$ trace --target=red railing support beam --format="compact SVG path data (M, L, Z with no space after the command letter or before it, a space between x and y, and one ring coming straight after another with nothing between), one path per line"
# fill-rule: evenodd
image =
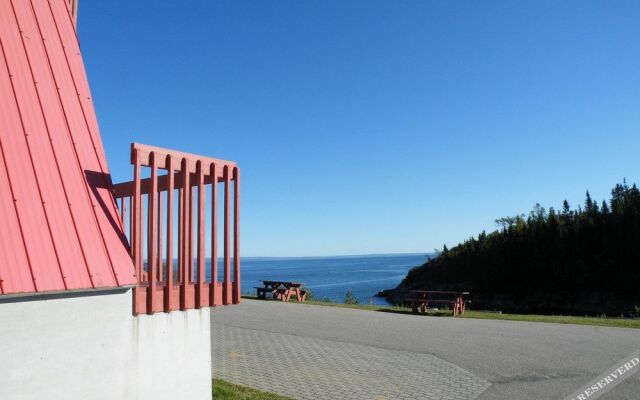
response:
M157 264L157 233L156 229L158 216L157 202L157 170L155 153L151 153L150 157L151 169L152 189L148 196L147 235L147 266L148 286L146 295L147 312L154 312L154 295L156 290L157 282L156 266Z
M141 233L141 206L140 179L141 167L137 151L132 148L132 154L134 166L134 186L132 202L133 202L131 217L132 217L131 224L132 234L130 239L131 245L131 253L139 285L134 290L134 302L133 306L135 314L139 313L139 302L143 297L143 288L140 287L143 277L142 272L142 256Z
M166 234L167 238L166 263L166 283L164 293L164 307L165 311L175 310L174 303L174 275L173 252L173 240L174 234L173 230L174 210L173 194L174 190L173 157L170 155L167 156L168 176L167 201L167 229Z
M205 198L204 175L202 164L199 160L196 169L197 170L198 206L197 237L197 253L198 277L196 289L196 308L206 307L207 303L205 297L206 297L205 278L205 261Z
M233 293L233 304L239 304L241 295L240 276L240 211L239 213L240 205L240 174L237 167L233 169L234 181L234 270Z
M185 190L189 187L189 182L188 163L186 159L182 159L182 164L183 182L185 182L185 186L181 190L181 222L182 229L181 248L181 253L182 257L181 268L180 304L180 308L185 311L188 307L187 290L188 285L191 283L188 275L189 267L189 249L190 245L189 240L190 234L189 236L190 225L188 220L189 214L189 190Z
M224 168L224 233L224 279L223 304L227 305L232 303L232 289L231 285L230 262L230 209L229 205L230 195L230 173L229 169L226 165Z
M211 217L211 227L212 231L211 238L211 271L210 294L210 305L217 305L221 303L219 299L220 295L220 291L218 283L218 248L217 244L218 234L217 236L218 228L218 195L217 184L212 184ZM210 176L217 176L217 170L215 162L210 164Z

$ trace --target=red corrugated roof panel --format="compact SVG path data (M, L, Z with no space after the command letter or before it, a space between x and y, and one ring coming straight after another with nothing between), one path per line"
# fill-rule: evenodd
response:
M0 0L0 218L0 294L122 286L136 284L134 270L111 191L111 182L74 26L66 0L37 1L21 0Z

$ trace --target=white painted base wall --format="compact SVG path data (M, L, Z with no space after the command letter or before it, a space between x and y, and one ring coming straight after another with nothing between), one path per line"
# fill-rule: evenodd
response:
M121 289L92 295L14 299L7 301L0 298L0 399L39 400L74 399L171 399L192 400L211 399L210 309L181 311L132 317L132 289Z

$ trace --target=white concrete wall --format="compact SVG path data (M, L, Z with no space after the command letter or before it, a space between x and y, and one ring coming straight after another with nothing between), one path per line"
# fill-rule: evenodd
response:
M198 310L176 311L169 313L159 313L133 318L135 327L133 343L138 343L135 357L137 398L142 399L186 399L212 399L211 385L212 371L211 360L210 307Z
M130 289L120 290L89 296L53 296L16 299L0 299L0 399L38 400L73 399L195 399L211 399L210 309L156 314L132 317L132 294Z

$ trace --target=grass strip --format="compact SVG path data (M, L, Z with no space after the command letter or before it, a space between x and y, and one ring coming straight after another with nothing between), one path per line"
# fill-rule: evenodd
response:
M227 400L290 400L292 399L272 393L264 392L247 387L235 384L219 379L212 379L212 389L213 399L218 400L218 399Z
M508 314L498 312L467 310L464 315L456 318L486 319L516 321L567 324L610 327L632 328L640 330L640 318L630 318L602 317L551 315L523 314ZM291 300L290 304L314 305L332 307L356 309L361 310L407 314L414 314L410 308L395 306L386 306L362 304L347 304L334 302L309 300L303 303L299 303ZM425 316L440 317L451 317L451 311L429 311ZM244 295L243 298L252 299L258 299L253 296Z

